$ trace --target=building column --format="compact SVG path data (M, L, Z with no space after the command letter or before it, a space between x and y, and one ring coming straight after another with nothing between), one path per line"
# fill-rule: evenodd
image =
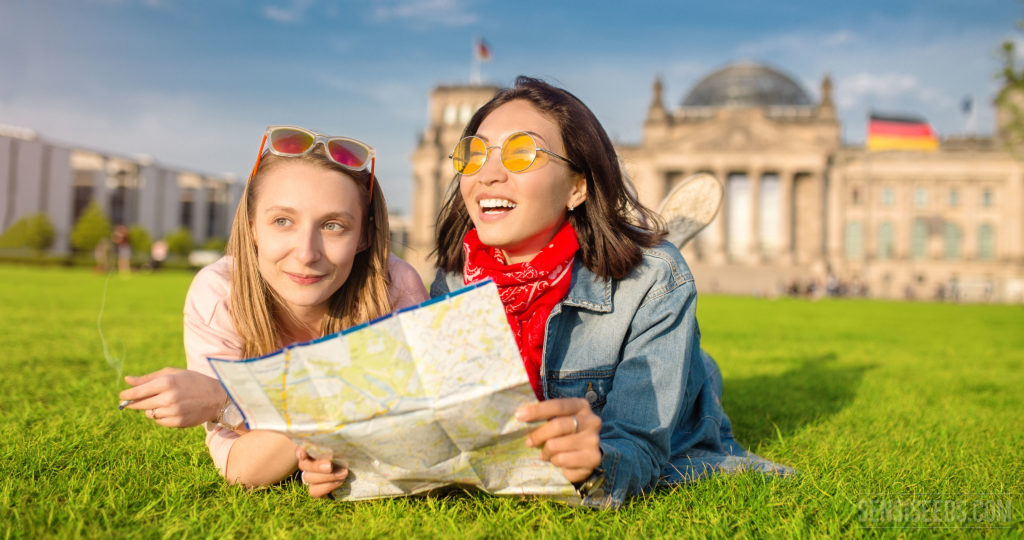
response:
M438 153L420 150L413 157L414 168L413 172L414 188L411 213L412 219L408 237L409 244L404 251L403 258L415 268L423 279L429 283L433 278L431 274L432 265L428 257L434 246L435 222L439 211L444 188L440 179L438 167L439 160Z
M94 171L94 182L93 199L99 206L105 216L110 217L110 196L107 184L108 172L107 173L108 161L107 157L102 157L102 167L98 170Z
M826 213L823 220L825 248L823 255L831 262L837 271L844 259L844 246L845 214L842 202L846 188L846 179L839 173L834 173L828 186L824 197ZM819 171L815 171L815 179L821 179L821 186L825 188L825 176ZM862 191L862 204L867 205L871 203L866 198L867 189L866 184ZM866 220L862 220L862 234L868 235L868 225ZM862 238L865 248L867 244L867 238Z
M51 218L55 231L55 237L52 252L58 254L66 254L70 252L70 233L73 226L72 220L74 187L70 159L71 150L54 146L50 153L49 182L45 213Z
M206 185L206 178L199 177L199 187L194 190L194 194L192 218L191 231L193 240L196 246L201 246L207 239L208 208L209 200L209 191Z
M795 263L794 240L794 206L793 202L794 194L794 172L786 170L779 171L780 187L780 236L779 261L790 266Z
M43 211L43 192L47 178L47 169L49 164L44 162L47 158L43 143L37 140L21 141L17 146L17 157L15 175L13 179L15 183L13 215L7 216L8 223L4 226L9 226L20 219Z
M715 227L716 232L715 245L710 246L711 263L715 264L722 264L729 261L729 249L728 226L729 213L733 211L732 204L728 195L729 190L727 169L722 168L717 168L714 173L722 182L724 189L724 194L720 211L715 221L711 226Z
M1006 184L1006 191L1005 204L998 204L1002 223L994 224L996 239L995 254L998 259L1006 259L1020 262L1024 261L1024 236L1022 232L1024 225L1020 211L1011 201L1024 201L1024 171L1018 160L1014 165L1009 179ZM1005 236L1001 240L1000 236Z
M752 264L760 264L763 260L760 238L760 196L762 171L758 168L753 167L748 170L747 175L749 180L750 206L750 215L751 217L747 258Z
M162 226L159 230L159 235L154 238L163 238L168 234L177 230L187 225L180 222L182 206L180 180L177 172L161 168L160 173L163 196L160 200L162 220Z
M139 178L138 197L138 211L137 222L155 239L160 238L163 232L160 227L159 197L160 193L160 176L158 168L152 164L140 166L138 174Z

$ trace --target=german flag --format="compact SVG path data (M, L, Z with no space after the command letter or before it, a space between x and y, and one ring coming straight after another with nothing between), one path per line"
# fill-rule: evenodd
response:
M936 151L938 147L938 140L930 125L923 118L914 116L896 116L871 113L869 121L867 143L867 150L872 151L901 150L920 151Z

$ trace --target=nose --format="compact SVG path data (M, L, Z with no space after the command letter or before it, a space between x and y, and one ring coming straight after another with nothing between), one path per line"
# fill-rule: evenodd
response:
M317 262L322 256L322 238L318 227L312 226L308 226L296 239L297 243L294 248L294 253L297 259L304 264L308 265Z
M486 148L487 156L481 168L476 174L477 180L482 184L487 185L506 180L508 172L501 162L501 146L492 146ZM497 151L497 154L492 154L492 151Z

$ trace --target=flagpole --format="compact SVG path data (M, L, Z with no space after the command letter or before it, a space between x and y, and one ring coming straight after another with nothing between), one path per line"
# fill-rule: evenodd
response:
M473 85L479 85L481 78L481 60L477 51L478 47L477 40L474 40L471 48L471 61L470 84Z

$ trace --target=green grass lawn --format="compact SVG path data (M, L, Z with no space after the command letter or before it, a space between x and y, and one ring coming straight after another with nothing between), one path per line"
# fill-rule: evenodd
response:
M740 441L759 454L799 469L799 477L783 479L755 475L724 476L639 497L616 512L572 508L554 503L465 493L357 503L309 499L298 482L254 492L224 485L208 458L200 429L174 430L158 427L135 412L116 410L120 364L124 373L139 374L167 365L183 365L181 309L191 274L173 272L108 279L85 270L0 266L0 381L0 537L135 537L223 536L238 537L622 537L848 535L910 536L965 533L1019 537L1024 533L1024 420L1024 309L1020 306L911 304L861 301L766 300L703 296L699 308L704 347L720 362L725 382L725 406ZM105 285L106 301L101 322L110 358L108 362L97 326Z

